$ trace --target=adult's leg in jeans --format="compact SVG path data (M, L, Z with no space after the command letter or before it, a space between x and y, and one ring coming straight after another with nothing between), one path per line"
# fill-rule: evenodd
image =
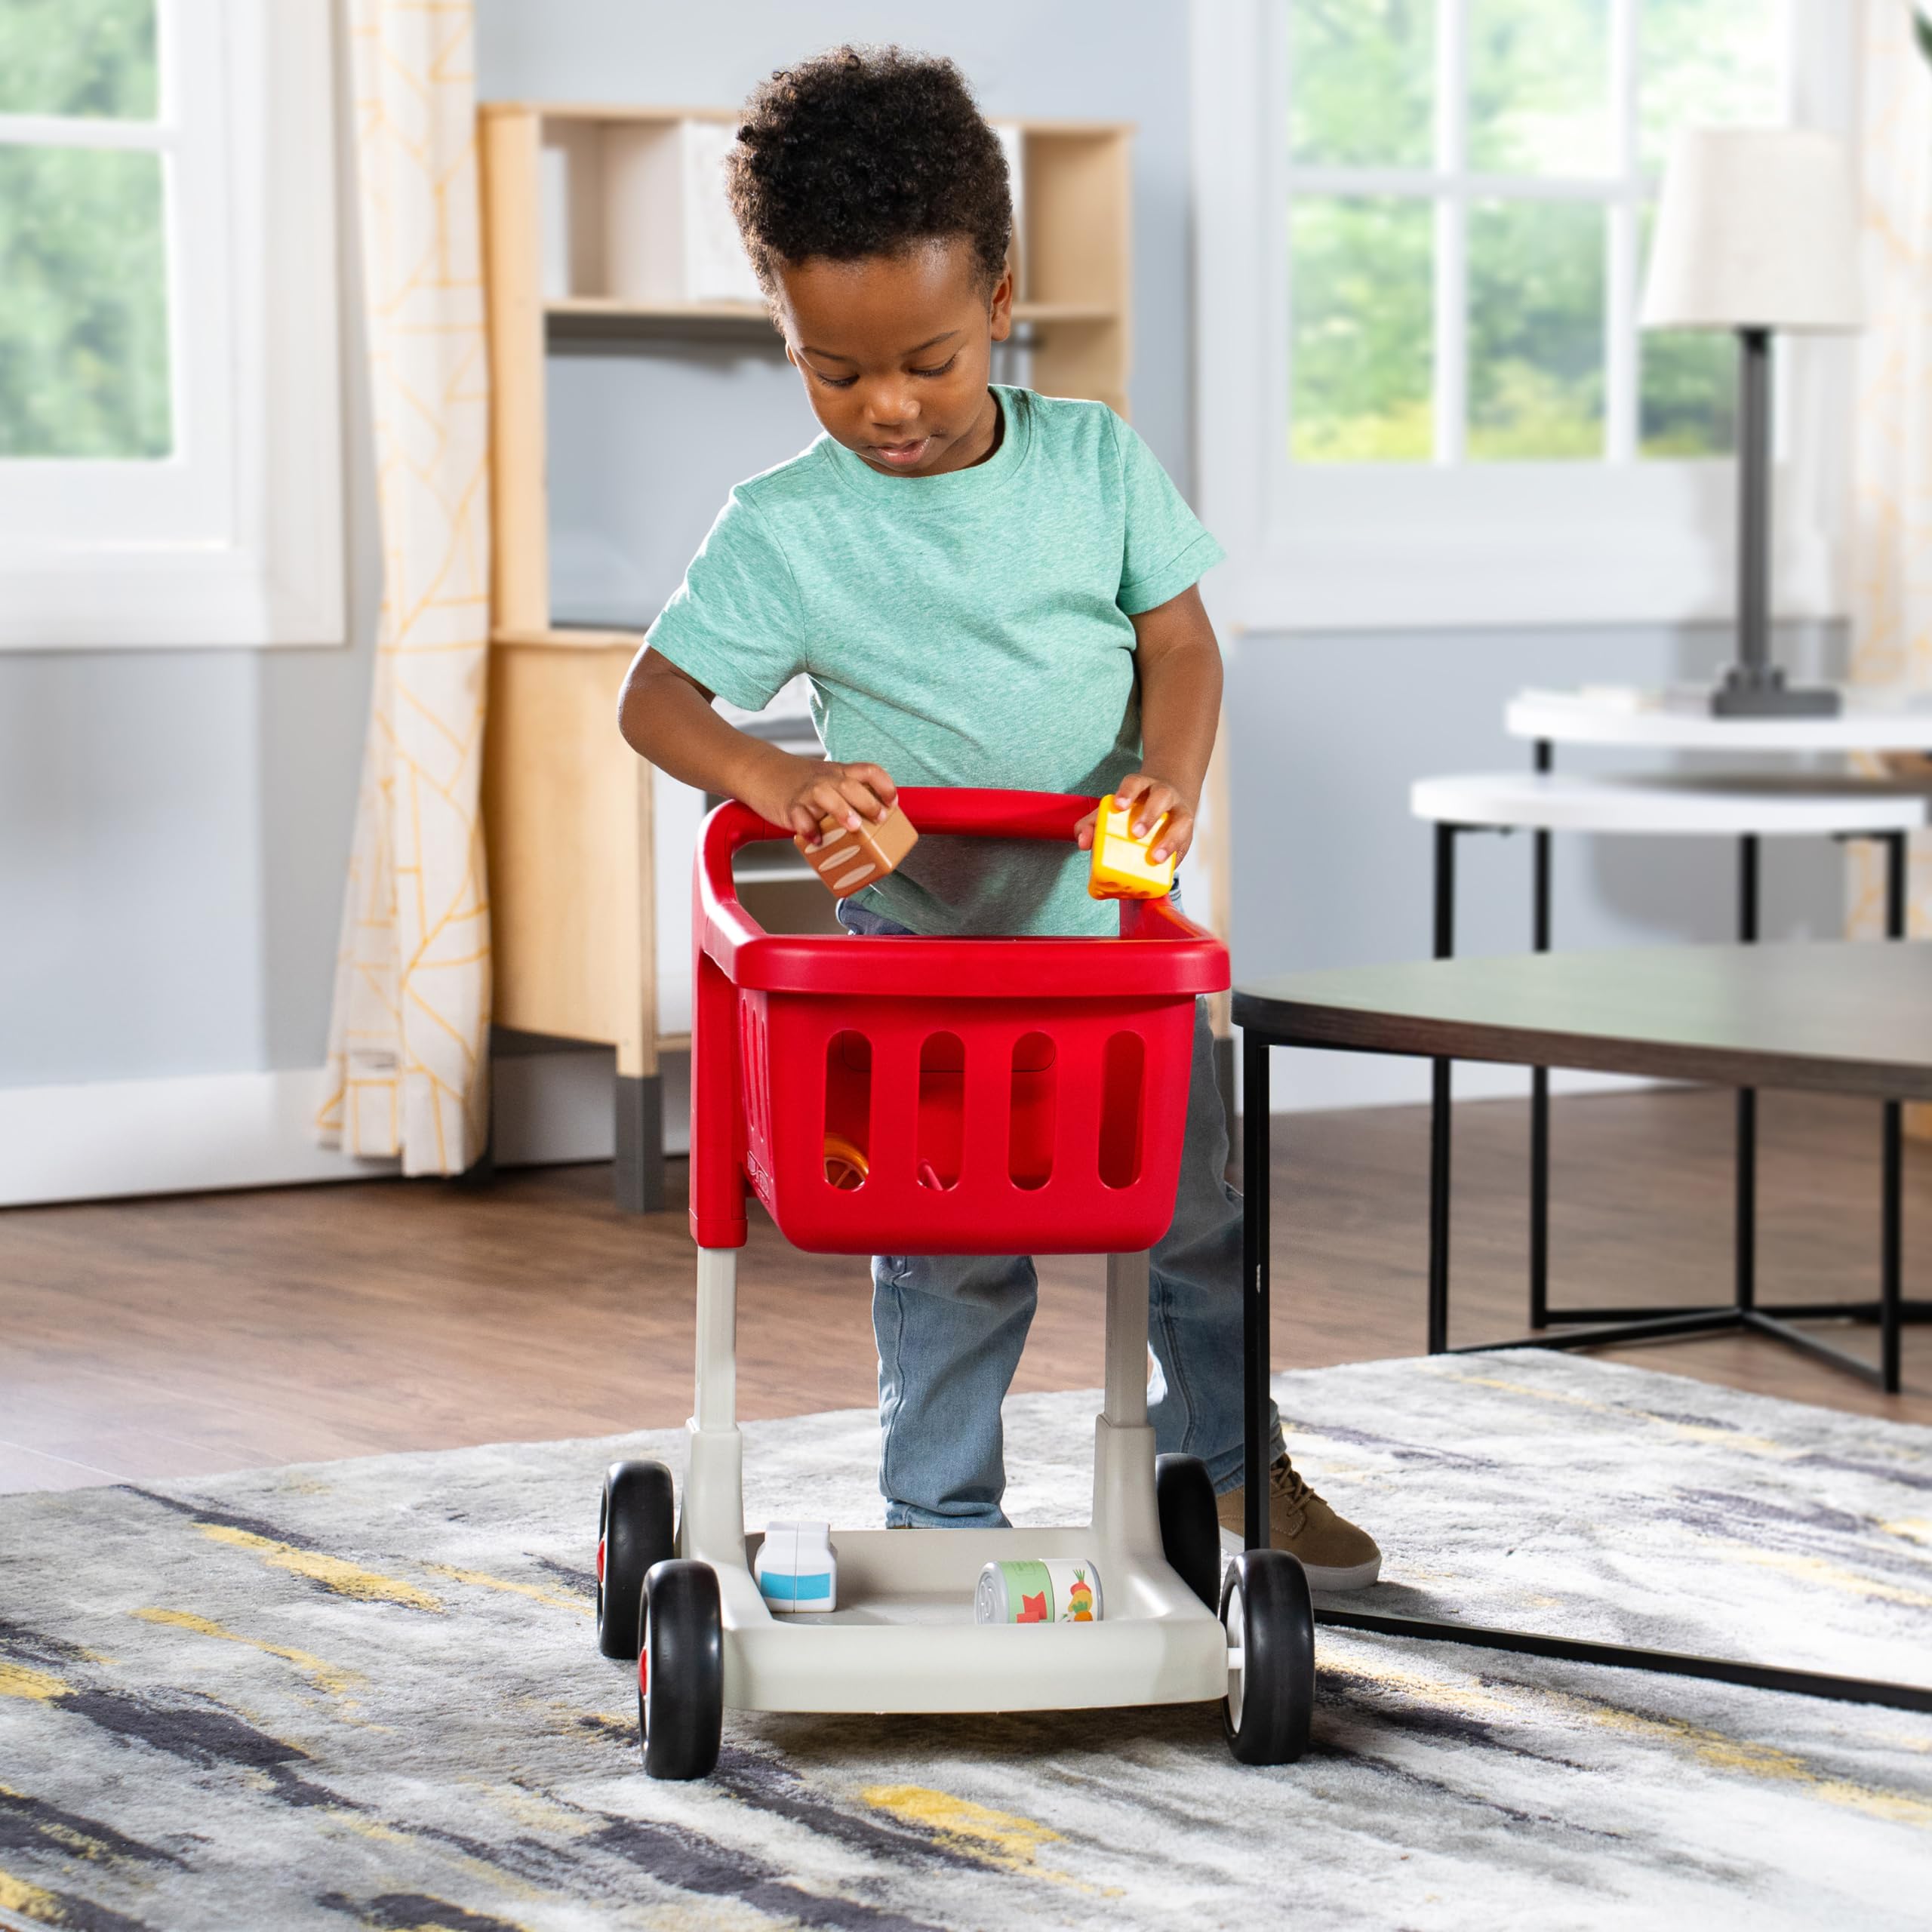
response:
M881 1445L880 1483L890 1527L1005 1527L1001 1405L1022 1352L1037 1300L1037 1278L1030 1257L873 1257L873 1316L878 1355Z
M1226 1118L1215 1080L1205 1001L1198 1003L1184 1149L1174 1217L1168 1232L1152 1251L1150 1276L1150 1337L1159 1371L1149 1391L1149 1414L1160 1451L1192 1454L1205 1461L1217 1492L1239 1486L1243 1477L1241 1197L1225 1180L1229 1152ZM1284 1448L1278 1412L1270 1404L1269 1461Z

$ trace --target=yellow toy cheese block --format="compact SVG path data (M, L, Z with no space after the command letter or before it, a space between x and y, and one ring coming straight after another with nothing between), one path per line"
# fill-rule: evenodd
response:
M1092 849L1088 892L1096 900L1164 897L1172 890L1176 862L1171 854L1155 865L1149 858L1149 848L1166 824L1165 815L1155 824L1145 839L1136 839L1131 829L1134 808L1121 808L1110 795L1100 801Z

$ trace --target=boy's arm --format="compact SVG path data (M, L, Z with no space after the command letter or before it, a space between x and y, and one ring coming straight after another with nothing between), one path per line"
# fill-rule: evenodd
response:
M1141 837L1166 814L1167 823L1149 857L1156 863L1168 854L1181 860L1192 845L1198 804L1218 726L1223 679L1220 652L1196 586L1192 586L1160 605L1131 618L1135 630L1143 748L1141 766L1118 782L1114 795L1124 804L1138 802L1132 830ZM1083 851L1092 844L1096 814L1080 820L1077 841Z
M785 825L816 846L823 818L830 815L856 831L864 817L881 820L897 796L890 775L870 763L843 764L798 757L732 727L712 708L714 694L662 655L648 648L636 657L627 673L619 706L619 729L632 749L669 775L703 791L736 798L772 823Z

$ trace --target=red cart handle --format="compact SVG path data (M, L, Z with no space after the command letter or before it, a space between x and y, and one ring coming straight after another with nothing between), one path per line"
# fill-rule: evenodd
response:
M843 991L916 995L937 990L998 997L1033 989L1057 973L1089 976L1088 991L1207 993L1226 989L1230 977L1226 950L1212 934L1183 917L1166 899L1118 901L1121 939L1159 941L1158 963L1137 947L1135 961L1103 965L1094 957L1094 940L1034 937L1006 942L1017 951L1011 961L991 959L977 940L971 987L936 986L944 940L878 940L829 960L823 940L768 934L740 903L732 872L733 856L745 844L792 836L739 802L729 801L712 812L703 829L696 879L697 943L735 984L770 990ZM1075 795L975 789L902 788L897 801L921 832L1072 842L1078 822L1096 808L1096 798Z

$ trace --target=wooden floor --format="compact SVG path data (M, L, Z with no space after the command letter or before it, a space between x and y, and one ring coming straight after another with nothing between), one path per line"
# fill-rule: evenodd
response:
M186 1476L264 1463L674 1425L689 1411L693 1257L681 1211L639 1221L614 1212L603 1167L515 1173L480 1195L440 1183L401 1181L13 1211L0 1215L0 1489ZM1275 1134L1276 1365L1308 1365L1419 1352L1423 1345L1426 1115L1416 1109L1284 1118ZM1555 1103L1552 1275L1558 1301L1653 1300L1660 1306L1724 1297L1729 1281L1730 1099L1722 1094L1668 1090ZM1878 1115L1866 1104L1774 1095L1762 1102L1761 1294L1764 1300L1876 1292ZM774 1417L872 1401L875 1369L863 1263L797 1254L760 1223L741 1270L740 1394L747 1417ZM1453 1340L1472 1343L1521 1333L1524 1318L1526 1108L1514 1101L1458 1107ZM1618 1358L1797 1399L1932 1423L1932 1327L1906 1331L1905 1395L1888 1398L1766 1340L1731 1337L1618 1351ZM1042 1263L1042 1303L1017 1386L1039 1390L1097 1384L1101 1375L1101 1265L1084 1258ZM1932 1146L1907 1151L1906 1291L1925 1295L1932 1281ZM1871 1331L1833 1329L1870 1355Z

